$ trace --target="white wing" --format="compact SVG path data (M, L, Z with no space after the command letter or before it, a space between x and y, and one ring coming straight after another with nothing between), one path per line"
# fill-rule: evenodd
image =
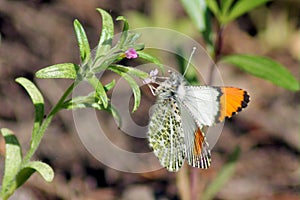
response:
M199 127L201 128L204 126L210 126L214 124L219 114L220 106L220 96L221 94L217 87L201 86L186 86L184 87L185 93L181 96L181 101L188 110Z
M153 149L155 154L158 158L161 164L165 168L170 171L178 171L183 164L185 156L185 149L183 129L182 127L180 111L177 104L175 99L171 98L166 99L158 99L157 103L155 106L154 111L149 124L148 136L150 145Z
M210 151L208 145L206 141L205 135L201 132L190 113L182 103L179 104L179 105L182 117L182 125L184 132L184 138L186 146L186 157L189 165L190 165L194 167L203 168L205 169L209 167L211 162L211 158Z

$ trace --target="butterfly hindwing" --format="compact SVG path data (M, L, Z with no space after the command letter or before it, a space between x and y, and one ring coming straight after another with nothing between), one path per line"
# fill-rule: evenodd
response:
M205 136L197 125L193 117L192 117L190 112L186 109L184 105L180 104L180 107L182 119L182 124L184 133L184 137L186 146L186 158L188 162L188 164L194 167L202 168L205 169L209 167L211 162L211 157L209 148Z
M177 103L175 99L171 98L165 99L158 99L158 100L154 108L154 111L150 121L149 126L148 136L150 145L153 149L154 153L158 158L162 166L164 166L167 170L172 171L178 171L183 164L185 156L185 149L183 129L181 119L180 111Z

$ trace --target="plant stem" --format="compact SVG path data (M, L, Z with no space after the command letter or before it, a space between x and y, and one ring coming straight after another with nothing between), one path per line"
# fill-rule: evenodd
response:
M31 139L31 143L30 148L27 153L22 162L22 165L24 165L28 163L31 158L34 154L37 149L46 130L50 124L54 116L61 108L61 107L65 100L73 90L75 86L75 83L72 83L62 96L55 106L53 107L48 116L44 119L42 124L41 125L34 138Z

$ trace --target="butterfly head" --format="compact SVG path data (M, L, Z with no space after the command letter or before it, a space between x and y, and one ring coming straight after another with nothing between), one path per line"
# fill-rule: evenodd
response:
M161 77L157 76L158 72L156 68L155 70L151 71L150 74L150 78L144 80L144 83L148 84L149 87L154 95L157 96L170 97L175 95L179 95L179 96L183 95L185 82L183 76L180 74L169 70L168 73L171 74L167 77ZM149 85L152 83L158 84L158 87L155 88L153 85Z

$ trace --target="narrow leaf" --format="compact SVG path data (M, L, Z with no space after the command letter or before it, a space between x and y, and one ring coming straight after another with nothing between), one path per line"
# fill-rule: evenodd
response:
M90 61L90 48L88 40L85 32L84 29L78 20L76 20L78 19L74 20L74 26L75 32L77 39L79 47L80 53L81 62L84 63L86 63L89 59Z
M105 110L111 114L117 123L117 126L120 127L122 126L122 122L121 117L119 113L115 107L111 104L109 104L107 108Z
M106 92L110 90L115 86L116 82L114 79L113 81L112 81L104 86L104 88Z
M36 72L35 76L38 78L61 78L76 79L79 68L79 66L75 64L71 63L61 63L63 64L58 64L46 67Z
M220 1L221 5L221 9L222 15L227 15L228 12L230 8L231 7L234 0L224 0Z
M202 32L206 29L205 22L205 14L207 7L205 0L181 0L181 2L185 9L188 14L196 26L199 31Z
M139 33L132 32L128 31L127 34L126 40L124 42L123 46L121 47L123 50L133 47L131 48L135 48L137 50L139 49L134 47L136 45L143 47L145 46L142 44L136 44L137 40L140 38L141 34Z
M4 175L2 183L2 188L1 195L4 199L5 196L8 197L13 193L16 187L15 178L16 175L20 167L20 165L22 161L22 156L21 147L18 140L11 130L4 128L1 129L1 134L3 135L5 142L5 164Z
M206 3L208 7L216 17L220 22L221 12L219 8L218 4L216 0L206 0Z
M16 82L23 86L29 95L31 99L35 109L35 117L33 129L32 138L35 136L42 122L44 115L44 100L42 95L38 88L36 87L34 83L33 83L27 79L22 77L20 77L16 79Z
M119 16L119 18L118 16L116 20L119 21L123 21L124 23L123 30L121 31L125 32L129 30L129 24L127 19L123 16Z
M88 79L89 83L92 85L96 92L96 95L100 98L102 105L103 103L104 108L107 108L108 104L108 98L105 90L101 82L94 76L93 77Z
M271 82L274 84L289 90L295 91L299 90L299 83L297 80L284 66L277 62L271 59L264 57L251 55L247 55L243 54L245 55L232 55L224 57L220 60L233 65L253 75Z
M99 110L105 109L104 108L102 103L100 104L99 105L98 100L95 92L93 92L86 96L82 96L74 97L71 99L63 103L65 104L61 105L63 106L63 108L71 110L82 108L95 108Z
M107 68L109 69L118 70L116 71L127 73L127 74L135 76L140 78L144 80L144 79L149 78L149 74L145 72L135 68L123 66L121 65L112 65Z
M225 24L233 20L251 10L254 9L254 8L266 3L267 2L271 0L239 0L234 6L229 14L230 15L224 16L222 24Z
M124 78L128 83L130 86L133 92L134 98L134 106L132 112L135 112L137 109L140 103L141 98L141 94L140 89L138 85L133 78L126 73L120 71L113 68L107 68L110 70L118 74Z
M113 36L114 36L114 26L113 21L109 13L108 13L104 10L97 8L96 10L101 14L102 20L102 27L101 36L98 45L96 54L96 58L106 54L109 50L111 48Z
M31 161L23 167L22 168L16 177L17 187L19 187L28 180L33 173L37 171L43 178L45 181L50 182L53 180L54 176L54 172L52 168L47 164L43 162L39 161Z
M124 23L123 28L118 44L119 48L120 46L121 48L126 40L128 33L129 28L129 24L126 18L122 16L120 16L115 20L123 21Z
M164 72L164 68L160 61L155 57L147 53L139 51L138 54L139 58L141 58L145 60L155 64L158 65L158 66L162 72Z
M86 96L81 96L75 97L68 101L64 103L63 107L66 109L75 110L73 109L88 108L93 108L99 110L104 110L110 113L118 123L118 126L121 126L121 118L118 112L115 108L114 106L109 103L108 104L108 105L105 109L103 105L98 103L98 98L95 93L96 92L93 92Z
M205 200L209 200L214 199L215 196L220 190L224 185L230 178L234 174L236 166L240 151L240 149L241 148L237 147L236 148L229 157L229 159L226 164L222 167L221 171L219 172L217 176L204 191L201 197L201 199Z

